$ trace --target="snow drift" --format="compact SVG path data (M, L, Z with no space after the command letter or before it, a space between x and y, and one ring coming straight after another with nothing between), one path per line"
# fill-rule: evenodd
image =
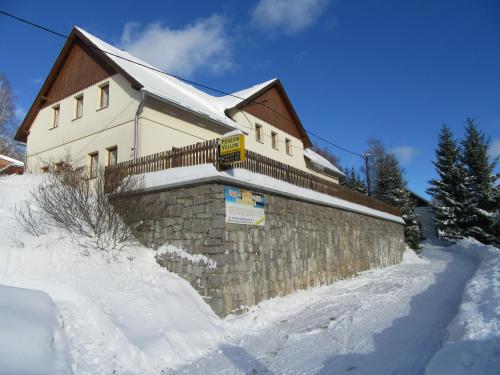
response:
M448 327L448 338L443 347L432 359L427 369L427 374L452 374L456 375L467 374L498 374L500 370L500 250L492 246L486 246L473 239L465 239L453 246L449 250L469 257L478 264L477 270L466 286L458 313Z
M24 232L14 218L13 209L43 177L26 175L0 177L0 307L0 373L36 373L32 368L39 368L41 373L110 374L207 373L238 373L268 368L278 373L299 371L311 374L338 368L342 370L363 366L383 375L411 361L419 369L427 368L427 374L497 374L499 369L500 259L498 249L468 240L449 248L425 246L424 260L407 251L401 265L366 272L356 278L266 301L251 308L247 314L219 319L189 283L159 266L151 249L136 248L124 253L121 262L109 262L100 255L85 256L64 231L54 229L46 235L34 237ZM436 321L448 328L449 336L440 351L442 340L439 335L432 346L421 337L436 337ZM459 305L457 316L446 304L446 299L436 300L453 287L455 308ZM387 361L375 349L382 353L399 351L392 361ZM461 305L461 285L473 274L466 286ZM411 341L415 350L407 351L404 342ZM160 251L183 252L167 246ZM421 317L423 323L415 327L415 316ZM208 262L204 257L194 257L191 261ZM442 316L445 311L453 318L451 322Z
M14 206L27 197L31 188L41 181L42 177L27 175L0 177L0 236L0 284L40 290L51 296L60 311L69 346L68 357L72 357L72 368L75 373L109 374L114 372L122 374L157 373L162 369L176 366L205 354L224 338L224 322L217 317L188 282L156 264L152 249L136 248L123 254L121 262L110 262L98 255L84 256L79 248L72 243L67 233L61 230L55 230L39 237L33 237L22 230L13 215ZM36 354L31 346L22 345L14 347L27 357ZM47 318L47 329L54 326ZM40 339L37 346L45 346Z
M59 318L59 313L51 298L44 292L26 289L10 287L0 285L0 330L2 338L0 340L0 372L4 374L62 374L71 373L71 365L66 340L66 336L62 328Z

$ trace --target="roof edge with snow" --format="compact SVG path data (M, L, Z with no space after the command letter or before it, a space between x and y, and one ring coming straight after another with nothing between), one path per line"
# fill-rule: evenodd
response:
M339 176L345 177L345 174L328 160L316 152L311 148L308 148L304 149L304 156L308 159L313 163L321 167L326 169L335 174Z
M13 166L24 167L24 163L16 159L0 154L0 159L2 159L7 161L11 163L12 163Z

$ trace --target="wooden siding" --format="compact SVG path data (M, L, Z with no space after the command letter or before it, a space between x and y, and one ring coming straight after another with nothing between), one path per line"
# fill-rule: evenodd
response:
M42 108L52 104L68 96L76 93L116 73L116 71L99 57L96 52L77 39L71 48L53 82L42 95L44 96L44 101Z
M242 108L241 109L287 133L299 139L303 139L303 136L299 130L300 124L295 119L289 107L285 103L284 99L275 85L269 89L256 97Z

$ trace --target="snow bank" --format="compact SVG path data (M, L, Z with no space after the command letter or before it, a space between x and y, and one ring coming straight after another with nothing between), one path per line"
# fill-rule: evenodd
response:
M500 250L492 246L487 246L471 239L465 239L450 248L450 251L456 252L472 258L478 263L478 269L466 285L458 313L448 327L449 336L442 349L434 356L427 369L426 374L480 374L485 375L492 374L499 374L500 370Z
M217 265L216 261L202 254L193 254L189 253L184 250L171 245L164 245L157 250L157 255L168 254L176 255L181 258L186 259L193 263L202 263L206 265L210 268L215 269Z
M151 172L140 176L144 181L145 190L151 190L157 188L172 187L179 186L188 182L200 182L221 179L229 183L243 183L251 188L258 189L264 189L268 191L275 192L288 195L299 199L327 205L399 223L404 224L404 220L400 217L361 205L350 202L325 194L301 187L260 174L243 169L235 169L221 172L217 171L213 164L205 164L196 166L182 167L169 169L156 172Z
M0 286L0 372L4 374L67 374L71 373L70 357L66 343L66 337L59 321L59 313L51 298L45 293L39 291L26 289Z
M0 258L0 284L44 291L34 295L33 305L14 306L17 310L24 308L27 316L42 310L52 311L48 307L50 296L59 309L67 336L72 368L75 373L99 374L103 373L136 374L158 373L163 370L188 362L205 354L224 339L227 323L218 318L188 282L156 264L152 249L138 248L127 252L120 263L110 262L100 256L84 256L63 231L55 230L46 235L34 237L24 232L13 217L13 206L29 195L30 189L41 180L40 176L23 175L0 178ZM49 338L56 323L46 315L44 324L46 331L38 341L33 323L34 341L42 354L53 352ZM30 342L19 340L4 355L20 358L31 356ZM12 321L12 330L21 335L25 332L21 321ZM40 363L40 373L53 373L51 363ZM7 365L0 360L0 374L9 373ZM0 325L0 341L9 344L4 338L4 327ZM12 299L4 300L0 294L0 300L10 307Z

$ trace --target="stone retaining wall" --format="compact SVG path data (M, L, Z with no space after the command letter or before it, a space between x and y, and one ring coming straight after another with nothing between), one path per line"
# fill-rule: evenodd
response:
M152 208L134 217L132 221L138 236L145 245L158 248L165 244L171 244L191 254L202 254L216 262L216 268L202 262L197 263L175 254L166 253L158 257L159 264L187 279L207 301L217 314L222 316L275 296L285 295L295 290L330 283L340 278L352 276L363 270L395 264L401 262L404 249L403 225L392 222L339 209L266 193L265 226L255 226L225 223L225 209L224 184L208 183L203 185L179 188L172 190L150 192L127 199L141 199L143 204Z

